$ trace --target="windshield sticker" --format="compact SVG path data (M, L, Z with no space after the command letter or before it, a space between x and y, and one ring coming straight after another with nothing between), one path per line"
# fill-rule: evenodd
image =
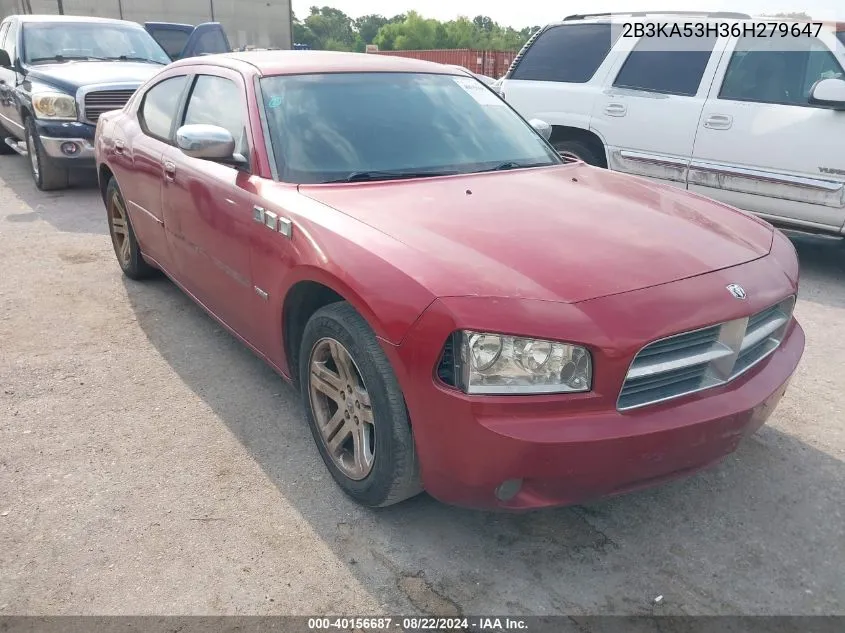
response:
M504 104L500 98L493 92L487 88L480 82L474 79L467 77L453 77L454 81L477 101L480 105L493 106L503 106Z
M277 108L281 106L282 102L282 97L280 96L274 96L269 100L267 108Z

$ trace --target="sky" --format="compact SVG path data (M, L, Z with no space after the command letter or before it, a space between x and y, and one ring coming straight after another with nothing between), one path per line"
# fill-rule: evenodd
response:
M570 14L610 11L618 12L651 9L663 7L679 10L734 11L755 15L785 12L806 12L815 19L837 19L845 21L845 1L840 0L620 0L292 0L295 14L302 19L308 15L310 6L328 6L339 9L353 17L374 13L391 16L413 9L425 17L447 20L463 15L471 18L477 15L486 15L503 25L519 28L557 21Z

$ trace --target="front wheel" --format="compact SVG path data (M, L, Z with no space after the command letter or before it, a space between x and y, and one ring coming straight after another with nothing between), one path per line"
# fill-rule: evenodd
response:
M47 156L39 137L34 121L31 117L26 120L25 135L27 150L30 160L31 173L38 190L49 191L67 188L69 183L69 174L67 169L58 165Z
M303 336L299 361L299 372L303 403L312 433L322 458L333 477L347 495L363 505L377 507L393 505L422 491L418 470L417 458L408 414L400 387L390 364L370 327L349 303L339 302L320 309L309 320Z
M602 166L600 159L587 145L578 141L559 141L552 144L554 147L565 160L572 161L582 161L590 165L597 166Z

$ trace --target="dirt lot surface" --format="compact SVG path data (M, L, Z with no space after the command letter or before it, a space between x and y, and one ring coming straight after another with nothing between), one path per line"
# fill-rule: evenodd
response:
M520 515L481 513L444 506L425 496L379 512L358 508L338 490L320 462L294 391L166 280L137 284L122 278L107 238L103 207L92 184L83 180L74 190L53 194L37 193L20 157L0 157L0 614L388 614L422 612L437 614L845 614L845 248L824 240L796 238L802 261L802 295L796 312L807 332L807 351L790 390L769 424L714 470L660 488L586 506Z

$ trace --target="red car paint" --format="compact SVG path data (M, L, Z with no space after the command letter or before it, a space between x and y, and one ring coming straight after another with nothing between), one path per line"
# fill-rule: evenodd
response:
M417 72L451 74L450 68L386 56L278 52L193 59L173 64L146 85L186 73L217 74L240 84L249 120L251 174L185 156L173 146L143 135L136 114L146 87L142 87L124 110L101 116L95 146L102 179L113 173L128 203L129 213L144 255L286 378L292 375L285 348L284 301L303 281L326 285L353 305L373 328L394 368L408 405L425 490L440 500L469 506L520 509L572 503L629 490L694 471L720 459L765 421L795 370L804 348L804 334L793 318L779 350L744 375L726 385L632 411L618 412L616 404L625 374L636 352L648 343L667 336L754 314L798 291L798 261L789 240L766 223L719 203L670 187L577 164L501 172L374 183L300 186L274 181L259 112L256 76L315 72ZM440 382L435 373L446 338L460 328L562 340L587 346L593 356L593 388L589 393L515 396L469 396ZM293 221L292 239L284 239L251 219L256 204ZM507 479L523 479L521 492L506 502L495 497L495 488ZM734 282L749 290L748 300L738 301L724 289ZM165 162L177 165L176 179L165 179ZM255 293L256 286L268 292L267 300Z

